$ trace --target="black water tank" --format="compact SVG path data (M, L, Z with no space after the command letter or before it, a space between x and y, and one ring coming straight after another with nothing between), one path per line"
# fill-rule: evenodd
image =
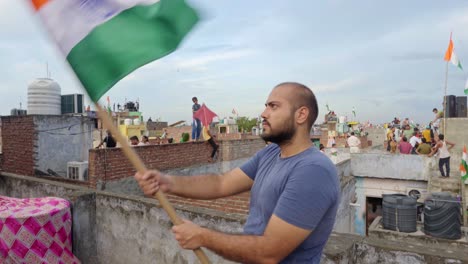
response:
M456 117L456 96L454 95L446 95L444 99L445 106L444 109L444 117L447 118L452 118Z
M463 118L464 118L468 117L467 112L467 96L457 96L456 99L456 117Z
M432 196L425 201L424 214L424 233L433 237L449 239L460 239L462 235L461 228L462 219L461 216L461 206L459 201L449 193L433 193Z
M394 230L401 232L416 232L417 230L416 219L417 221L417 201L413 198L406 195L400 194L383 194L383 225L384 229Z

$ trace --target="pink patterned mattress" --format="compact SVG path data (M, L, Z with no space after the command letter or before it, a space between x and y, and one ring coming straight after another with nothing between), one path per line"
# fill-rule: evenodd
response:
M70 208L70 203L66 200L54 197L20 199L0 196L0 263L40 263L60 264L63 263L81 263L72 253L72 247L71 232L72 222Z

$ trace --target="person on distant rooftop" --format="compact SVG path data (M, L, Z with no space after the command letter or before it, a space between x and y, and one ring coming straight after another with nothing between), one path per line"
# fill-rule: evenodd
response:
M430 157L436 154L437 152L439 155L439 168L442 177L446 177L448 178L450 174L450 155L449 150L453 148L456 144L447 140L444 140L444 136L443 134L439 134L436 138L436 144L432 149L431 153L427 155ZM443 168L445 166L446 171L445 173ZM447 149L447 145L448 143L449 147Z
M431 143L431 132L430 125L429 125L427 126L426 126L425 130L422 131L422 137L426 139L426 143L432 144Z
M131 138L130 136L130 141L132 146L138 146L139 144L139 140L137 136L132 136Z
M193 119L192 126L192 140L197 141L199 140L202 128L201 121L198 119L194 117ZM192 114L195 114L201 107L199 103L198 105L198 101L197 97L193 97L192 100L193 104L194 103L192 107Z
M411 144L407 142L407 137L405 136L403 136L402 139L398 145L398 148L401 154L410 154L412 149L412 145Z
M412 146L411 154L417 154L416 151L417 147L422 143L420 136L418 132L413 132L413 134L409 141L409 142Z
M439 134L439 130L440 120L443 116L443 112L438 110L437 108L432 109L435 116L434 115L434 120L432 121L432 125L433 131L435 135L435 136Z
M100 143L96 148L100 148L105 142L105 147L108 148L115 148L117 144L110 131L107 131L107 135Z
M359 146L360 148L361 142L357 137L356 137L354 132L351 132L351 136L347 139L347 143L350 149L350 153L359 153L360 151Z
M422 137L421 140L422 143L420 144L419 145L416 150L416 153L420 155L426 155L430 153L431 151L431 145L428 143L427 142L426 138Z
M314 93L307 87L298 83L283 83L278 85L271 91L262 114L263 139L272 143L262 149L241 167L219 175L211 174L192 176L175 176L164 174L158 171L148 171L144 173L138 173L134 176L145 194L152 197L159 190L184 197L196 199L215 199L241 193L247 191L251 191L250 209L244 228L244 235L228 234L202 227L185 220L182 224L173 226L172 230L180 246L186 249L194 249L204 247L229 260L244 263L320 263L322 252L334 226L337 209L340 201L340 185L336 168L328 157L320 153L310 140L310 130L318 116L318 105Z
M143 135L142 138L142 140L138 143L138 147L139 146L149 145L150 144L149 139L147 136Z

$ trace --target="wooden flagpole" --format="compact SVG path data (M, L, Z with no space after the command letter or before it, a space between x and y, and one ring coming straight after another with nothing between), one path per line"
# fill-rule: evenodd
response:
M113 124L111 119L106 111L97 103L95 104L99 118L101 119L104 125L111 133L115 139L119 142L124 153L138 172L143 173L148 170L147 169L143 162L132 147L131 148L126 139L120 132ZM165 211L166 211L174 225L178 225L184 222L178 217L174 208L170 203L164 194L160 190L154 196L159 202ZM209 264L211 263L206 255L206 254L199 248L194 250L194 252L202 264Z

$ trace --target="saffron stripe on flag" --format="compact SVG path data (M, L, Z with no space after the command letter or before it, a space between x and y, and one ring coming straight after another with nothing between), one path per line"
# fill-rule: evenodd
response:
M48 0L32 0L33 5L36 10L39 10L42 6L48 2Z

